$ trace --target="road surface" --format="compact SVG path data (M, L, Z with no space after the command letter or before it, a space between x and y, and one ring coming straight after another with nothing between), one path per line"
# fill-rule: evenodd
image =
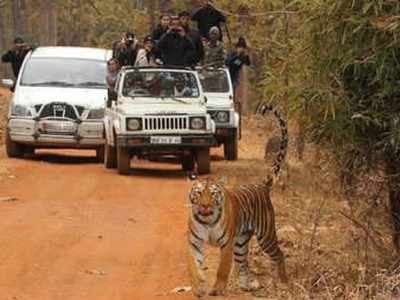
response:
M190 184L177 165L140 163L139 169L128 176L121 176L94 162L93 151L54 151L42 150L34 157L22 160L5 158L4 148L0 148L0 299L33 299L37 300L60 299L110 300L115 299L193 299L190 293L172 294L171 290L177 287L190 285L186 269L186 221L187 217L186 194Z

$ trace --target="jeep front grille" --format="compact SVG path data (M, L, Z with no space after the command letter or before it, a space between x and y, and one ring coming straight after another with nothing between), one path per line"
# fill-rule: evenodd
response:
M156 117L152 116L154 117L145 117L144 120L144 130L151 131L157 131L178 130L187 130L189 127L189 122L187 117L179 116L164 116Z

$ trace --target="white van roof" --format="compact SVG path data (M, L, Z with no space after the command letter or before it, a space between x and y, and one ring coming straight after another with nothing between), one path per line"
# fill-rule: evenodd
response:
M39 47L32 52L32 58L72 58L93 60L97 60L106 61L112 57L112 51L110 50L98 48L80 47L63 47Z

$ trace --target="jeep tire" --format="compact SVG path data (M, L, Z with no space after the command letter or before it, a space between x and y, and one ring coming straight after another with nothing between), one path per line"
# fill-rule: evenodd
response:
M200 175L209 174L210 172L210 166L211 162L210 155L210 148L206 147L208 148L202 148L197 150L196 153L197 166L197 170Z
M106 143L104 146L104 164L105 168L109 169L113 169L117 168L117 157L116 148L106 142Z
M11 140L8 129L7 128L5 135L5 143L7 156L10 158L23 158L24 156L24 145L18 143Z
M195 160L193 155L191 154L187 155L183 155L182 157L182 161L181 162L183 171L185 171L189 172L194 171L195 165Z
M117 146L117 165L118 173L122 175L125 175L129 174L130 166L130 155L128 151L124 148L119 146Z
M236 130L234 133L234 134L229 137L229 139L224 142L224 158L229 161L236 161L238 158L238 135Z
M96 161L99 163L103 163L105 158L105 146L101 146L101 147L96 148Z

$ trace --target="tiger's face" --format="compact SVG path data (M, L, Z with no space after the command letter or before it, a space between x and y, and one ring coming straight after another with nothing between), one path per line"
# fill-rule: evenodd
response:
M225 199L225 193L223 187L219 183L212 180L208 180L206 181L196 181L193 185L189 195L189 200L192 207L193 216L197 219L203 223L208 224L212 224L217 222L221 216L224 205Z

